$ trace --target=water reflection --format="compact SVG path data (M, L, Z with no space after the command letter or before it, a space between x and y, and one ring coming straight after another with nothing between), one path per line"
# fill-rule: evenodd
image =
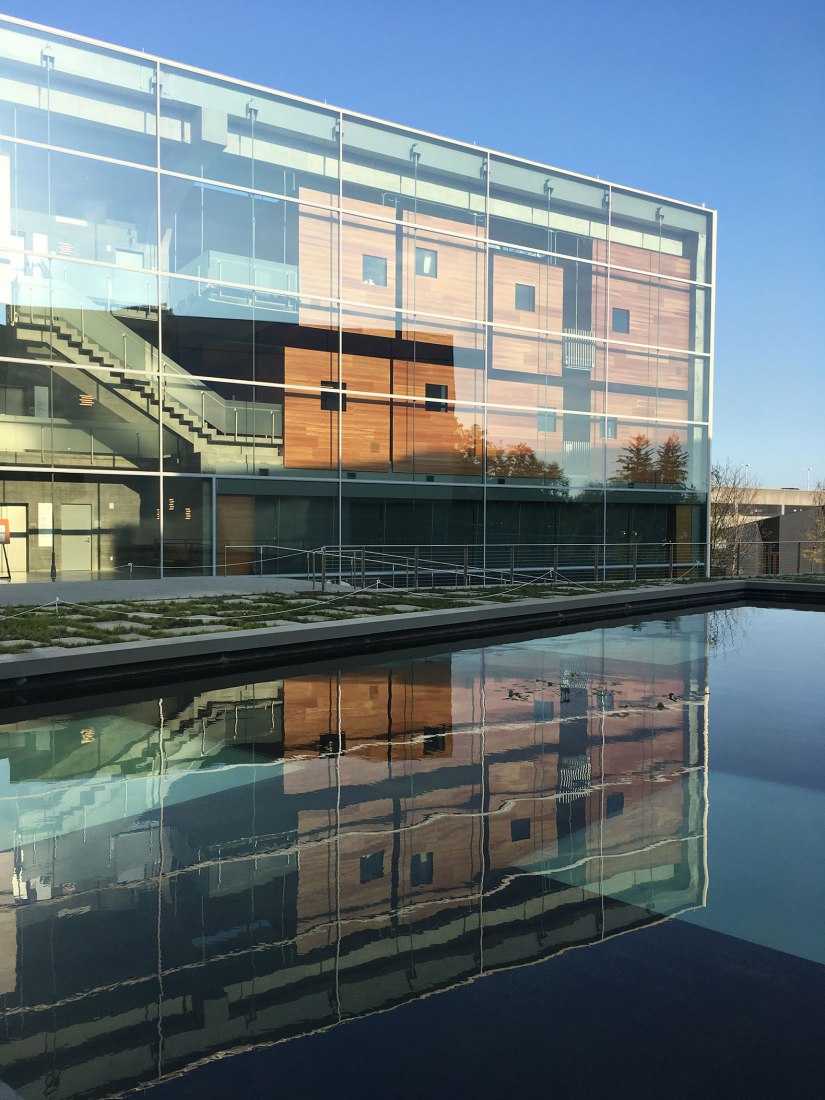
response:
M97 1096L155 1081L223 1051L289 1038L478 978L501 968L525 965L704 904L706 886L706 628L704 616L665 621L223 688L0 727L0 1015L5 1031L0 1076L27 1097Z

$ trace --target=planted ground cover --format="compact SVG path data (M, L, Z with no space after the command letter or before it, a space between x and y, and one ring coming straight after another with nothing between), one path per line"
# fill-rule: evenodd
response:
M363 617L508 603L529 598L561 597L641 587L631 582L597 584L520 584L501 587L403 590L371 589L346 592L293 594L279 593L215 596L137 601L124 600L72 604L61 601L38 607L0 607L0 655L11 655L45 647L72 648L102 644L127 643L218 632L276 629L289 625L325 621L331 622ZM702 584L702 578L680 583ZM817 581L811 577L787 579Z

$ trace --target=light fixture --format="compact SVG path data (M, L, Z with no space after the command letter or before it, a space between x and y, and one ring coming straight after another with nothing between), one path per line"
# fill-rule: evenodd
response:
M50 45L46 45L41 52L40 58L42 67L48 70L53 70L55 66L55 56Z

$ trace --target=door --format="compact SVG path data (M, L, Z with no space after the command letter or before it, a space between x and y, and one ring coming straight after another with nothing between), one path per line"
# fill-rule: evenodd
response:
M251 545L254 537L254 498L250 496L241 496L219 495L217 499L217 536L218 544L217 571L219 575L244 575L253 573L253 562L256 556L255 548Z
M61 508L61 572L92 572L92 507L87 504L63 504Z
M25 581L28 567L27 520L27 505L0 504L0 518L8 521L10 540L5 549L5 557L0 549L0 577L6 577L6 562L7 560L12 581Z

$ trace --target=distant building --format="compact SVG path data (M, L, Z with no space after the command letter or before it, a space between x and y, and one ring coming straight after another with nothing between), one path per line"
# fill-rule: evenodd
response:
M14 19L0 20L0 243L5 261L0 267L0 514L11 526L10 564L14 577L193 574L304 569L306 550L322 546L410 547L436 558L467 546L476 565L511 547L601 544L603 562L639 543L675 544L678 562L703 560L708 492L714 212L394 125Z

